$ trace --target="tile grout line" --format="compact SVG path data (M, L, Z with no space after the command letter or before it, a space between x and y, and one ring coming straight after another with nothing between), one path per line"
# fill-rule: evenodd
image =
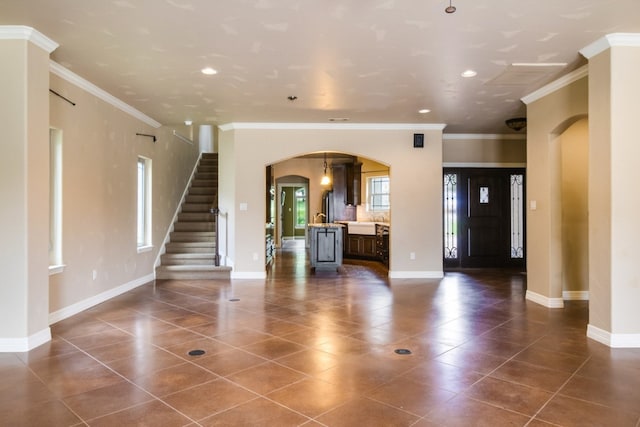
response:
M577 374L580 369L593 357L590 355L572 374L552 395L538 410L530 419L528 423L524 426L527 427L542 411L560 392Z

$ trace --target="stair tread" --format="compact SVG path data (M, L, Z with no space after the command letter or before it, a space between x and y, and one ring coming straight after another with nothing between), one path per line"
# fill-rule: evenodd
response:
M203 259L210 258L215 256L215 252L179 252L175 253L166 253L162 255L162 257L171 258L197 259Z
M231 271L231 267L227 266L203 265L193 264L195 265L162 265L157 267L156 270L171 271Z

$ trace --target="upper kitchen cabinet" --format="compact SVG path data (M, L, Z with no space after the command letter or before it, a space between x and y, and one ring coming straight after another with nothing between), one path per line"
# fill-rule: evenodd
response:
M356 206L361 204L361 173L362 163L357 162L352 164L348 164L346 168L346 204Z
M351 221L356 219L356 206L361 203L361 163L354 162L352 163L333 163L332 167L333 173L333 191L334 213L334 219Z
M351 205L355 206L361 204L361 170L362 164L357 162L352 163L335 163L332 165L333 173L333 181L334 201L337 203L342 203L346 205Z

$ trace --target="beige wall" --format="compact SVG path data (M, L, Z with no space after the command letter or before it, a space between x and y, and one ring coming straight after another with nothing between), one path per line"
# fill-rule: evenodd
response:
M81 306L108 294L152 279L155 261L198 156L198 142L192 145L184 142L172 135L173 128L154 128L56 75L51 75L51 87L77 104L72 106L58 97L50 96L51 109L50 126L62 130L63 162L63 261L66 266L63 272L50 276L50 311L60 318L73 311L73 304ZM136 192L137 186L136 163L139 155L152 159L152 235L153 251L138 253L136 245ZM136 132L156 135L158 140L154 143L150 138L136 136ZM190 130L177 128L179 133L189 136Z
M441 207L442 191L442 130L351 129L347 127L330 129L233 129L223 126L220 138L221 181L235 178L235 188L221 186L220 202L222 211L227 211L235 223L229 227L229 240L236 243L229 255L234 267L234 277L259 277L264 274L264 210L265 166L289 158L312 152L335 151L372 159L390 165L392 215L391 222L390 275L400 277L408 276L417 277L442 275L442 211ZM413 135L416 131L425 134L425 149L413 149ZM241 204L246 204L247 210L239 210ZM409 259L412 252L416 259Z
M445 165L452 164L469 164L475 166L480 166L484 164L488 166L521 166L525 164L527 160L526 143L526 134L520 135L445 135L443 143L443 161Z
M562 213L561 190L561 157L559 137L568 127L576 121L586 117L588 106L587 78L583 77L553 92L531 102L527 106L527 197L528 201L527 222L527 258L528 286L527 297L552 306L562 306ZM536 209L531 209L533 202Z
M588 150L589 146L588 125L588 120L584 119L575 123L559 136L557 141L561 151L561 193L562 215L562 274L563 292L574 293L569 295L580 296L575 292L585 292L589 290L588 275L589 254L588 229ZM565 297L569 296L565 293Z
M32 347L33 341L49 340L48 315L48 200L49 196L48 131L46 124L48 116L48 70L49 52L25 40L1 40L0 45L0 61L2 65L2 78L0 82L0 115L3 125L3 140L0 146L0 194L2 198L0 221L3 225L3 243L0 247L0 264L4 276L0 291L0 346Z

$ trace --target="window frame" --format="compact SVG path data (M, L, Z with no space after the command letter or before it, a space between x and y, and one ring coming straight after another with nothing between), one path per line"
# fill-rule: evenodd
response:
M295 211L294 216L294 222L295 220L294 229L302 229L306 228L307 220L307 192L305 187L301 187L294 190L294 200L295 198L294 207ZM304 192L301 196L297 194L300 191ZM303 212L301 217L300 212L301 209ZM302 209L300 208L302 203Z
M62 179L63 165L63 141L62 130L50 127L49 132L49 275L63 272L65 266L63 262L62 241L62 228L63 224L62 217L63 211L62 207L63 183Z
M367 177L366 191L367 195L367 202L366 207L368 212L388 212L390 209L390 180L389 175L378 175L374 176ZM374 193L373 190L376 185L376 181L386 181L387 192L378 192ZM379 197L385 197L386 195L387 201L387 205L376 203L374 203L374 198ZM384 182L380 184L384 187Z
M151 213L152 207L152 159L142 156L138 156L136 163L136 179L137 183L136 202L136 244L138 253L148 251L152 249L152 217Z

